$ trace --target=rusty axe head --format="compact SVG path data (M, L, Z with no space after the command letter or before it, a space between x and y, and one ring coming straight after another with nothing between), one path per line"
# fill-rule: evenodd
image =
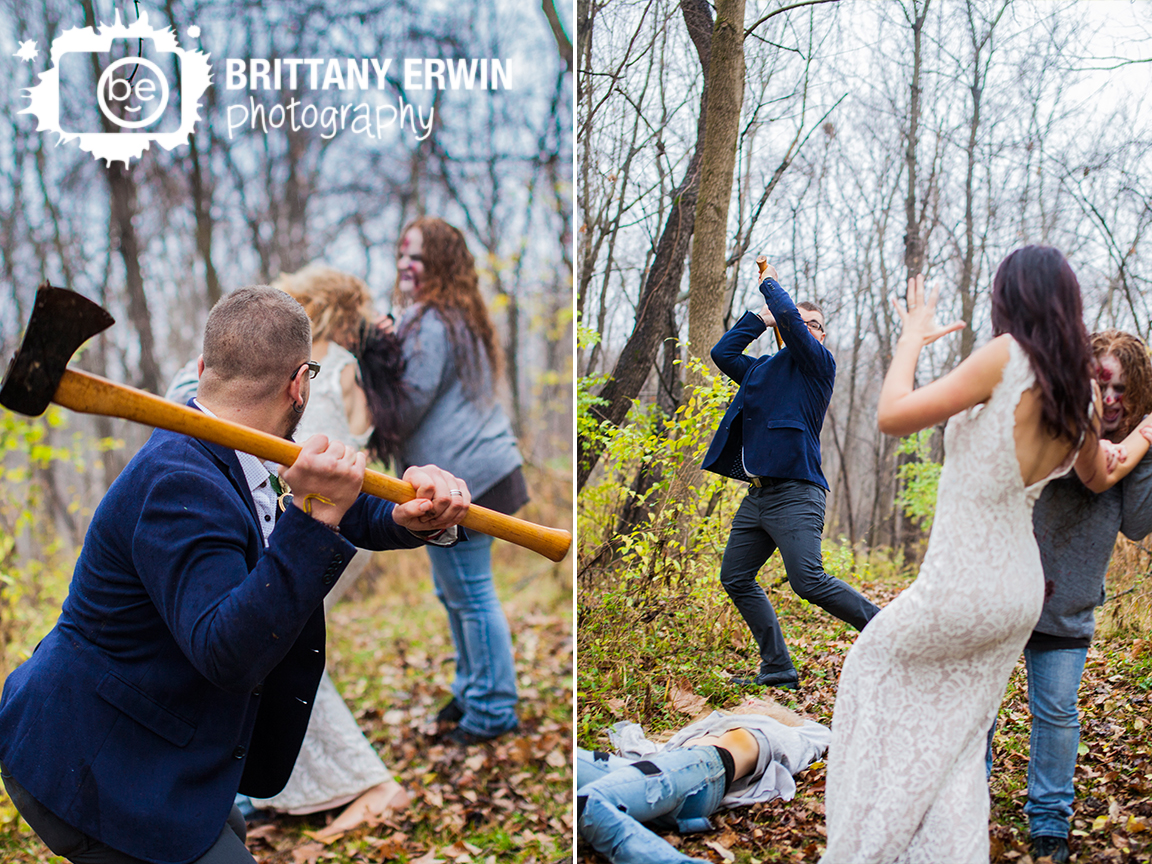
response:
M38 416L44 412L54 395L71 357L85 341L111 326L115 320L104 309L76 292L52 286L46 282L38 289L33 309L21 345L12 359L0 385L0 405L27 416Z

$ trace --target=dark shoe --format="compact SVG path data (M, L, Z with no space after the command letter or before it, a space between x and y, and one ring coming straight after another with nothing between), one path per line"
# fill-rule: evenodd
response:
M799 684L798 672L794 669L771 672L761 672L754 678L732 678L732 683L738 686L769 686L784 689L797 689Z
M491 736L482 736L467 731L457 726L443 736L444 740L466 747L491 741L499 737L501 733Z
M1051 836L1040 836L1032 838L1031 854L1034 860L1047 857L1055 864L1067 864L1070 859L1070 850L1065 837Z
M463 717L465 712L460 702L454 696L451 701L441 708L437 714L435 719L437 724L457 724Z

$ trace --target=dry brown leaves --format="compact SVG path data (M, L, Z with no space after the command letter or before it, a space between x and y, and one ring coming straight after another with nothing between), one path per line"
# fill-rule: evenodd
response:
M1084 752L1078 760L1071 846L1076 864L1133 864L1152 861L1152 747L1147 730L1152 723L1152 693L1135 685L1132 675L1118 672L1118 664L1145 656L1152 646L1143 640L1122 639L1100 640L1092 647L1080 692ZM713 814L715 833L665 837L684 854L714 862L730 862L734 852L748 853L752 862L818 862L825 845L824 804L825 769L821 762L796 775L797 796L789 802L778 801ZM1018 666L1001 712L991 790L990 850L992 864L1038 864L1029 855L1029 840L1023 808L1026 799L1028 712L1022 661ZM809 660L801 670L802 688L795 696L795 709L822 723L829 724L840 667L853 638L850 634L822 645L802 635L789 638L793 645L803 644ZM688 682L680 680L668 688L673 707L695 706ZM583 864L601 864L604 860L585 844L580 844L578 859ZM878 590L869 594L881 604L891 600Z
M380 659L403 686L405 699L381 705L371 699L355 712L357 684L336 679L365 732L399 782L408 790L413 803L405 813L389 816L376 825L364 825L327 844L315 842L308 834L340 811L304 817L282 816L249 830L248 847L261 864L315 864L326 860L380 862L407 860L411 864L485 864L524 859L524 849L541 848L547 860L569 856L572 835L571 796L572 736L569 724L552 718L566 715L571 697L571 637L563 620L528 616L510 622L517 639L519 679L534 683L521 689L521 729L498 739L465 748L434 736L433 716L445 699L443 684L410 673L403 679L386 657ZM423 670L445 667L450 673L450 646L446 642L434 653L425 653L430 646L404 648L402 664ZM480 846L502 831L509 838L506 858Z

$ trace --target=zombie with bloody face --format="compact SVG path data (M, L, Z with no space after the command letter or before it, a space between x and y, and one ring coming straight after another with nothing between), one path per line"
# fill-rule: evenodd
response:
M398 464L407 466L426 452L437 452L442 464L455 466L479 505L511 515L529 500L516 435L496 393L503 364L494 325L479 289L479 274L462 232L441 219L423 216L405 227L398 248L394 307L401 312L394 329L403 347L404 362L402 406L398 420ZM518 728L516 674L509 626L493 584L490 537L474 533L449 555L430 555L436 593L445 606L457 657L451 699L436 716L448 740L466 746L501 736Z
M1105 600L1105 576L1118 532L1136 541L1152 532L1152 456L1147 456L1148 441L1140 434L1148 424L1140 422L1152 409L1152 366L1146 345L1134 335L1109 329L1092 336L1096 378L1102 395L1101 435L1116 444L1123 440L1129 451L1126 462L1137 462L1131 473L1099 495L1086 488L1074 473L1049 483L1034 507L1033 523L1043 565L1046 593L1042 615L1025 649L1029 703L1032 716L1027 805L1034 856L1050 855L1056 863L1069 861L1068 833L1074 795L1073 779L1079 742L1078 689L1095 626L1094 609Z
M1149 361L1148 347L1136 336L1117 330L1108 330L1093 335L1092 343L1097 362L1097 378L1103 399L1102 428L1104 435L1114 442L1118 442L1135 428L1142 417L1152 410L1152 365Z

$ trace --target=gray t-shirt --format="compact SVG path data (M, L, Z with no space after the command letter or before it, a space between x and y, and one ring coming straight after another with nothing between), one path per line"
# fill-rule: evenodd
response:
M1033 635L1032 647L1039 647L1043 636L1057 637L1061 640L1080 640L1086 645L1093 635L1095 626L1094 609L1104 602L1106 573L1119 531L1132 540L1140 540L1152 530L1152 455L1151 451L1126 477L1110 489L1097 495L1086 488L1073 473L1049 483L1035 504L1033 522L1045 577L1045 604Z

